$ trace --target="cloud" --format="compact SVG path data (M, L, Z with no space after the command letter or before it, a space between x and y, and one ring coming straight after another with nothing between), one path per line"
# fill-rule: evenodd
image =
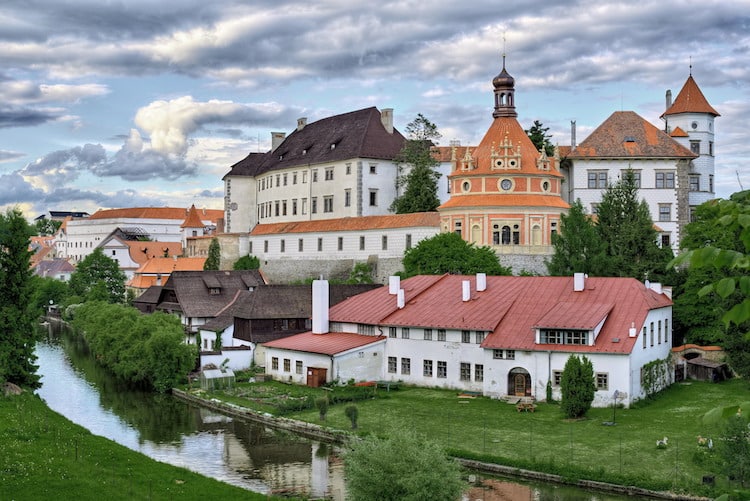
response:
M11 206L23 203L29 201L33 201L41 199L44 195L44 191L34 187L30 184L17 172L0 175L0 206Z
M0 128L21 127L35 126L55 121L61 118L63 110L51 108L49 109L38 109L8 105L0 105Z
M0 163L5 162L12 161L21 158L26 155L24 153L8 150L0 150Z

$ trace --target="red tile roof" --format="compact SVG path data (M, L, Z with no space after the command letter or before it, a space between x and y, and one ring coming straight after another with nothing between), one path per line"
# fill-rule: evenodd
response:
M420 213L357 217L321 220L290 222L263 224L259 224L254 227L250 234L255 235L297 233L316 233L340 231L360 231L409 227L439 227L440 217L438 212L425 212Z
M329 312L329 321L389 326L407 326L485 331L490 332L481 347L493 349L538 350L592 352L631 353L636 339L628 336L632 324L639 332L649 310L671 306L672 302L665 294L657 294L635 279L594 277L586 279L585 290L578 292L573 291L573 277L521 277L487 276L487 290L476 292L475 276L444 275L440 276L417 276L401 282L405 293L405 308L398 309L396 296L389 295L387 286L353 297L331 308ZM594 346L536 344L534 328L549 324L549 328L589 329L598 324L606 318ZM471 282L471 300L462 301L462 283L465 279Z
M129 253L131 258L137 263L142 264L151 259L157 258L169 257L182 254L182 246L180 242L167 242L151 241L129 240L121 240L121 242L129 247Z
M172 219L184 221L188 214L188 210L183 208L161 207L142 207L139 208L100 209L88 218L93 220L100 219L130 218L141 219ZM202 209L198 211L202 219L212 221L214 223L225 216L223 210L213 209Z
M691 75L690 75L672 104L662 115L662 118L666 116L684 113L707 113L717 117L721 115L710 105Z
M180 228L202 228L205 226L200 217L197 209L194 204L190 208L187 216Z
M516 194L497 193L493 194L455 194L446 202L440 206L441 210L450 208L461 207L483 207L490 208L499 207L507 210L509 208L516 208L520 210L527 207L549 207L563 209L567 209L571 206L558 195L552 194L548 195L534 194Z
M696 158L696 155L673 139L667 134L651 124L634 112L630 111L619 111L614 113L608 118L571 152L568 157L572 159L599 158L632 158L636 157L659 158Z
M336 332L323 334L313 334L312 331L264 343L265 347L275 348L328 355L334 355L371 344L383 341L387 338L383 336L370 336L351 333L340 333Z
M682 129L678 126L673 129L670 134L671 137L689 137L689 134L688 134Z

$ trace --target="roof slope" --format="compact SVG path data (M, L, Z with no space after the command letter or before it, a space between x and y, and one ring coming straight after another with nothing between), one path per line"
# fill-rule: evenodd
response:
M636 339L628 336L632 324L640 330L649 310L671 306L672 302L665 294L658 294L637 280L628 278L587 278L585 289L580 292L573 291L573 277L518 277L488 276L486 291L477 292L475 276L444 275L411 277L401 283L405 293L405 307L399 310L395 295L389 295L387 286L351 298L329 309L330 322L348 322L377 325L407 326L484 331L489 333L482 344L484 348L496 349L571 351L571 345L535 344L534 327L577 329L591 329L604 321L594 346L575 346L575 351L592 352L631 353ZM465 279L471 282L471 297L469 301L462 300L462 283Z
M522 194L500 193L479 193L475 194L462 194L458 196L452 196L450 199L440 206L440 210L457 207L472 207L476 208L480 207L490 209L495 208L512 209L521 210L525 208L530 208L549 207L563 209L567 209L571 206L556 194Z
M314 334L310 331L292 336L264 343L265 347L275 348L329 355L334 355L371 344L383 341L387 338L383 336L370 336L352 333L338 333Z
M256 225L250 233L252 235L302 233L316 233L346 231L361 231L410 227L439 227L440 219L439 212L424 212L420 213L352 217L333 219L263 224Z
M662 118L666 116L684 113L707 113L716 117L720 115L708 102L692 76L690 75L683 86L678 95L670 107L662 114Z
M620 111L614 113L608 118L571 152L568 158L574 159L601 158L696 158L696 155L673 139L667 134L651 124L634 112L630 111Z
M232 271L176 271L172 273L163 287L163 292L173 290L184 316L192 318L202 318L213 317L228 304L233 300L237 291L246 290L264 284L263 278L258 270L234 270ZM218 289L217 293L212 293L211 289Z
M354 158L393 159L402 149L405 139L395 128L392 134L387 131L381 121L381 113L374 107L362 109L321 119L294 130L275 150L260 154L251 154L231 167L227 176L256 176L269 171L313 164L328 163Z
M88 218L88 220L125 218L130 219L172 219L184 221L188 214L188 210L183 208L163 207L134 207L134 208L100 209ZM214 222L224 217L224 210L212 209L202 209L197 212L202 219Z
M188 211L187 217L180 227L183 228L201 228L205 226L194 204L193 204Z

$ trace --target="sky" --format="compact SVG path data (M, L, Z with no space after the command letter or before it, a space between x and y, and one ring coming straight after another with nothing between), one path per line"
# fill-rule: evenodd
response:
M29 219L53 210L94 212L100 208L157 206L223 208L223 175L250 152L268 151L272 131L293 132L299 117L315 120L372 106L394 109L394 123L400 131L420 113L438 126L441 146L457 140L464 145L477 144L493 120L492 78L500 72L504 53L508 72L515 78L515 103L520 124L526 129L539 119L557 144L570 145L571 121L575 120L578 143L615 111L634 111L661 129L667 88L676 95L691 73L711 105L722 115L715 120L716 195L723 198L750 185L748 158L750 103L750 0L537 1L359 0L287 1L176 0L168 2L136 0L3 0L0 4L0 208L19 207Z

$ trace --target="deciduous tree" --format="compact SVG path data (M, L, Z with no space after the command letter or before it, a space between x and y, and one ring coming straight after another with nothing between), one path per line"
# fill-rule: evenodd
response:
M118 262L106 256L101 249L97 248L77 265L76 269L71 275L69 285L72 293L86 300L104 300L110 303L122 303L125 299L125 287L126 275L120 270Z
M252 270L260 268L260 260L255 256L247 255L240 258L234 263L233 268L235 270Z
M31 281L29 241L33 232L19 209L12 209L0 216L0 327L0 379L10 382L22 387L36 388L40 386L35 363L36 357L34 353L36 338L34 331L35 312L31 304L32 285Z
M501 265L496 254L491 248L486 246L478 247L465 241L457 234L449 232L439 234L421 241L415 246L405 252L403 260L404 271L403 276L408 277L421 274L433 275L446 273L465 274L485 273L489 275L510 275L512 270Z

